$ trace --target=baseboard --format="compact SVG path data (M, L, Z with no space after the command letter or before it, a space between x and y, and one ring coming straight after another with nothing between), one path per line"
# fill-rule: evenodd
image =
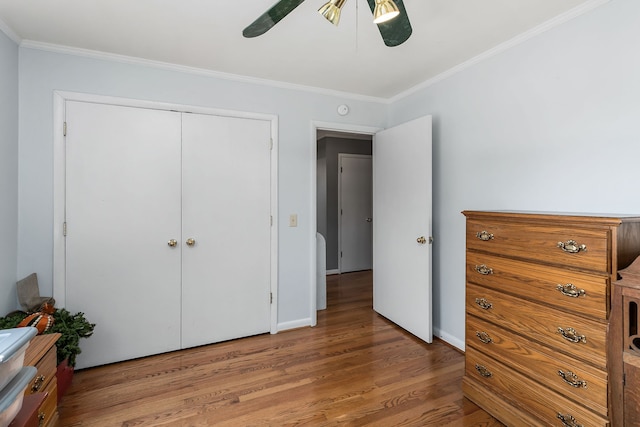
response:
M329 275L335 275L340 274L340 270L336 269L332 270L327 270L326 273L327 277Z
M283 331L299 328L306 327L310 327L311 325L311 320L310 318L306 318L304 319L300 319L292 321L280 323L277 324L277 328L278 332Z
M443 331L438 328L434 327L433 330L433 335L439 338L452 346L457 348L463 352L465 351L465 344L463 340L462 341L456 337Z

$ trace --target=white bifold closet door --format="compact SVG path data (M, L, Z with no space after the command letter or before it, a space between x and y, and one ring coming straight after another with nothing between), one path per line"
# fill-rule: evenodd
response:
M77 368L89 367L269 331L270 325L270 125L268 121L202 115L72 101L66 102L66 267L65 292L66 308L73 312L82 311L97 325L93 336L83 342Z
M183 300L182 323L182 347L188 347L262 333L270 329L270 123L265 121L194 114L183 114L183 243L182 294ZM193 246L186 245L187 238L195 240Z

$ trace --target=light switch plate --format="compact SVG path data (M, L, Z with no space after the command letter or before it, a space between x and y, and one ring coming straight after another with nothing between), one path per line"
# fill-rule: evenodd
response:
M297 214L291 214L289 220L289 226L292 227L297 227Z

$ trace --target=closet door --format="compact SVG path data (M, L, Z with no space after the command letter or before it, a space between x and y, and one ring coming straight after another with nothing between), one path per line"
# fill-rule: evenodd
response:
M267 332L270 330L270 238L270 121L184 113L183 118L183 195L182 199L183 211L182 326L182 348L189 347Z
M66 140L66 308L73 312L81 311L97 325L93 336L83 342L77 369L174 350L180 348L180 316L181 208L180 204L181 178L180 160L181 114L172 112L80 102L66 102L67 135ZM174 247L167 245L172 238L178 242Z

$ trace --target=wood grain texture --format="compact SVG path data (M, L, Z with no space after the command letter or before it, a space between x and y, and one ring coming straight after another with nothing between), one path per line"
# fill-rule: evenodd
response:
M503 426L469 400L463 398L461 385L464 372L464 355L441 341L426 344L372 311L372 272L360 272L327 277L328 309L318 312L318 325L313 328L303 328L272 335L262 335L78 371L59 408L61 426L332 426Z
M577 421L575 425L604 427L609 425L608 420L597 413L593 412L583 405L567 398L563 395L550 390L543 385L525 376L495 360L472 348L468 348L466 353L466 372L468 377L484 385L487 389L495 391L499 395L503 396L505 400L511 400L510 403L534 414L545 424L550 426L563 424L558 421L559 414L568 419L573 416ZM528 424L516 423L517 426L524 426Z
M467 341L467 348L472 347L503 363L512 367L532 378L535 378L546 386L600 413L607 413L607 376L605 371L580 362L575 357L571 357L518 335L471 316L467 316L467 323L466 336L472 338ZM569 381L585 381L584 386L576 387L565 382L559 374L559 371L576 374L577 378L567 377ZM477 337L478 332L487 334L483 338L489 337L491 341L486 344Z
M509 296L490 289L467 283L467 313L496 324L511 332L522 334L532 341L536 341L555 349L562 351L578 360L582 360L602 369L606 369L606 323L598 322L554 309ZM573 342L565 339L558 329L562 328L566 331L571 328L575 329L577 335L584 335L586 342ZM484 299L491 304L491 308L486 310L480 307L475 301Z
M640 218L636 215L592 215L588 214L510 211L464 211L467 221L466 239L467 247L467 332L467 373L463 381L463 390L466 396L508 425L557 425L564 416L566 425L573 425L572 416L582 419L585 425L618 425L617 416L622 408L622 364L611 349L610 338L621 337L618 330L608 334L607 320L611 311L610 295L612 282L618 277L618 272L640 254ZM471 363L473 357L495 374L487 379L484 367L479 372ZM577 342L570 342L579 336L585 336Z
M598 320L606 321L607 317L609 278L605 275L586 274L559 268L527 262L519 261L483 253L468 252L466 275L469 282L492 288L504 293L508 293L517 297L523 298L562 310L569 311ZM567 286L574 285L576 292L583 291L580 297L566 296L557 289L558 285ZM483 266L490 270L490 274L482 274L476 269Z

